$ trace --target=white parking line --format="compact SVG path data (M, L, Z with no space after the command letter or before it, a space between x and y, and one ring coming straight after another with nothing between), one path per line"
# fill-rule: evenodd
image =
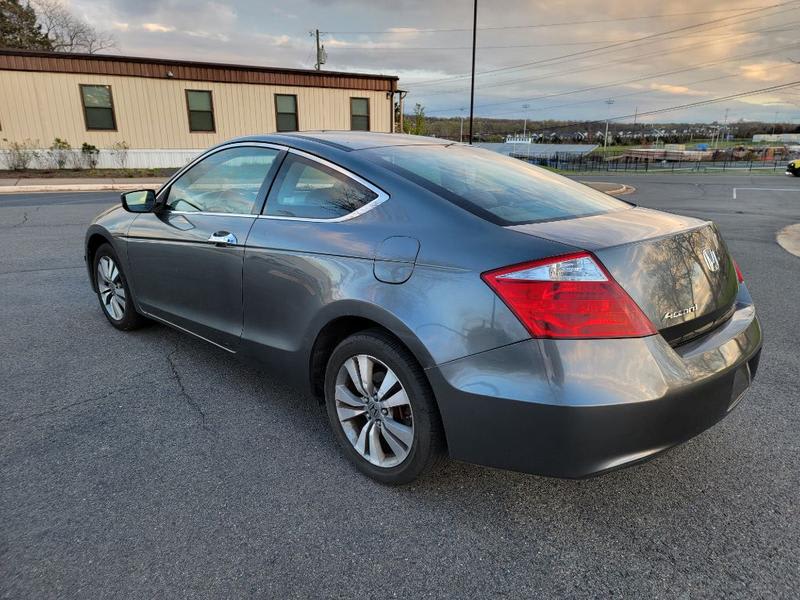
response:
M787 192L786 191L792 192L796 192L800 193L800 188L733 188L733 199L736 200L737 198L737 190L746 190L769 191Z

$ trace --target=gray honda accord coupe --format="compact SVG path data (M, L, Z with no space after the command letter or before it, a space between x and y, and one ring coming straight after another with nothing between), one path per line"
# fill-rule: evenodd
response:
M737 266L713 223L638 207L513 158L440 139L376 133L322 132L255 136L236 139L206 151L158 189L123 193L121 205L105 210L88 227L84 246L90 279L106 318L117 329L129 331L151 320L166 324L277 372L326 404L333 433L356 468L383 483L411 482L445 453L458 460L550 476L583 477L644 460L705 430L732 411L747 390L758 366L762 335L753 303Z

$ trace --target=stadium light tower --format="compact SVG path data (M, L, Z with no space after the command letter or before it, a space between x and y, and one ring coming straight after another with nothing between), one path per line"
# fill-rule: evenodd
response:
M608 106L608 110L606 122L605 126L604 143L604 157L607 152L607 145L609 126L610 113L611 105L616 101L612 98L608 98L605 102Z
M521 106L524 110L524 120L523 133L523 137L527 136L526 135L527 123L528 114L528 110L531 106L527 103L526 103Z

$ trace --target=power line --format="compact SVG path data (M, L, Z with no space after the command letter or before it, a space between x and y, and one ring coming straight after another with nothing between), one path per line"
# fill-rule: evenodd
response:
M592 54L630 44L638 43L670 34L715 24L748 15L758 13L796 3L796 0L788 1L749 11L736 15L714 19L700 23L681 27L603 46L599 48L584 50L568 54L500 68L493 69L476 73L480 75L493 74L527 68L532 66L570 59L580 56ZM428 85L434 83L464 79L470 75L463 75L427 80L403 82L407 85Z
M638 113L633 113L609 118L608 121L620 121L634 117L650 116L713 104L730 100L793 88L794 87L800 85L800 80L791 82L754 90L746 91L715 98L657 109L649 111L638 111ZM544 128L549 131L553 131L575 127L577 125L582 125L586 126L596 124L604 123L606 119L594 120L575 121L562 125ZM513 132L491 132L495 135L500 135Z
M756 7L751 5L746 7L676 13L668 13L631 17L622 17L603 19L582 20L524 25L502 26L478 27L478 31L528 29L576 25L620 22L642 20L723 13L749 10ZM385 35L426 33L471 32L473 28L432 28L428 29L406 28L396 28L388 30L336 31L326 31L325 33L340 35Z
M729 100L772 92L794 87L800 84L800 80L791 82L754 90L732 94L721 97L659 109L649 111L639 112L638 117L649 116L691 108L713 104ZM615 121L633 117L634 115L630 114L612 118L611 120Z
M414 47L391 45L362 45L343 43L338 43L331 46L337 49L347 50L371 51L375 50L398 51L420 51L443 50L471 50L471 46L414 46ZM619 41L620 40L595 40L597 41L550 43L500 45L485 46L479 45L478 50L507 49L536 48L564 47L565 46L584 46L595 45Z
M800 47L800 43L794 43L788 45L748 54L739 55L728 59L697 64L689 67L656 73L623 81L619 81L562 92L551 93L527 98L477 105L477 108L484 108L494 106L501 106L523 102L527 102L545 98L556 97L568 95L634 83L668 75L683 73L740 60L773 53L777 51L793 48ZM428 111L430 113L453 111L453 107Z
M636 63L642 59L653 56L663 56L690 49L694 49L716 44L722 37L727 38L743 37L760 33L773 33L772 26L767 28L717 37L710 42L693 43L666 51L660 50L644 54L640 54L631 59L615 62L615 66L626 64ZM531 78L513 79L493 82L482 86L483 90L509 85L515 85L535 81L541 81L547 79L570 76L579 73L595 70L599 65L591 64L579 69L561 70L548 72ZM464 93L461 89L426 92L425 97ZM800 23L800 21L782 24L791 25Z
M565 103L540 107L533 110L537 112L582 104L596 104L604 100L602 98L592 98L592 99L575 102ZM657 94L659 90L648 89L627 94L619 94L614 96L615 99L626 98L637 96ZM517 112L503 112L497 113L484 114L484 118L494 118L519 119ZM710 78L694 82L688 82L682 85L689 85L732 78L740 76L738 73L719 77ZM784 94L789 93L784 90ZM785 67L789 65L782 65Z
M597 103L603 100L603 97L545 106L535 108L531 109L536 112L585 104L592 104ZM686 87L699 84L728 79L741 76L740 72L726 75L675 84ZM622 94L615 94L614 99L627 98L635 96L649 95L659 93L659 89L648 89ZM510 118L518 114L514 112L507 111L499 113L494 113L486 116L495 117L501 117L506 116ZM792 65L787 63L785 64L776 66L775 69L785 68Z
M333 44L329 42L329 46L337 50L378 51L407 52L428 51L471 50L471 46L419 46L371 45L342 42ZM478 50L514 49L531 48L551 48L571 46L586 46L620 42L625 40L611 39L580 42L541 43L531 44L489 45L479 45ZM666 37L661 40L668 40L705 37L718 37L714 34L691 34L682 36ZM774 32L795 31L791 28L769 29L770 33Z

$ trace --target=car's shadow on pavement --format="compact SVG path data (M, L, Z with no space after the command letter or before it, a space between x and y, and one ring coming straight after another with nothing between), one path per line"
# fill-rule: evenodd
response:
M397 487L385 486L371 481L350 465L332 435L323 405L317 400L282 382L280 378L200 341L157 323L132 334L145 340L151 345L176 386L178 397L195 416L197 428L211 441L229 436L234 438L254 434L248 429L258 422L260 436L274 438L280 445L296 445L307 450L312 448L323 464L362 486L372 487L387 495L412 495L428 501L455 496L472 501L488 494L493 502L505 496L524 494L536 506L551 507L554 502L564 507L589 510L586 504L615 506L634 503L639 514L669 509L663 490L680 487L682 501L704 492L712 479L718 479L721 469L737 467L729 463L738 459L733 436L727 429L738 427L735 419L730 419L694 440L669 450L648 461L597 476L579 480L558 479L478 466L443 458L431 472L413 484ZM270 462L271 455L254 455L251 460ZM306 462L302 453L297 453L295 467ZM714 453L702 452L701 446L714 445ZM284 463L286 468L296 473L304 471ZM231 446L220 445L216 450L222 453ZM719 462L708 460L708 456L717 457ZM315 477L313 469L304 476ZM243 426L243 431L237 433L236 426ZM255 413L261 418L249 419Z

